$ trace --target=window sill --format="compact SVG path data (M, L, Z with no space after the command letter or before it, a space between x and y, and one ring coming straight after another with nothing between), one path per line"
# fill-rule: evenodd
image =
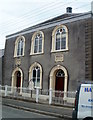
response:
M30 55L34 56L37 55L41 55L45 53L43 52L39 53L30 53Z
M14 58L24 57L24 55L20 55L18 56L14 56Z
M51 50L51 53L61 52L65 52L70 50L68 49L64 49L62 50Z

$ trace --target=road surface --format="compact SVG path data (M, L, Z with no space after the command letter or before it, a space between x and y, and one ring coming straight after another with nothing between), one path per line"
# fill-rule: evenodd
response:
M49 119L53 118L54 120L55 117L50 116L36 113L23 110L21 110L14 108L6 106L3 105L2 108L2 118L51 118Z

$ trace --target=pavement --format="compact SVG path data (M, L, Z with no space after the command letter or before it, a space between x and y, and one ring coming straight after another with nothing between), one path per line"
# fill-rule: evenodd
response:
M53 116L55 117L68 119L72 118L71 115L72 117L72 112L73 108L71 106L63 105L58 106L60 105L51 105L43 103L36 103L35 101L24 99L14 98L16 97L12 98L14 97L10 97L6 96L8 97L2 97L2 104L8 106L23 110L29 111L31 112L35 112L41 114Z

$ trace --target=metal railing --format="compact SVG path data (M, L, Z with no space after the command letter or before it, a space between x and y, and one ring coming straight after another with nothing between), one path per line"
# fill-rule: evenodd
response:
M43 102L51 104L63 104L61 105L66 104L73 105L74 103L75 96L76 92L70 91L66 92L62 91L55 91L51 89L49 90L42 90L38 88L31 90L28 88L20 88L8 86L7 85L3 86L0 85L0 95L5 96L15 97L23 99L32 100L36 101L37 103L39 102L43 103Z
M68 104L73 105L74 103L75 96L76 92L68 91L69 92L59 91L52 91L52 103L55 104Z

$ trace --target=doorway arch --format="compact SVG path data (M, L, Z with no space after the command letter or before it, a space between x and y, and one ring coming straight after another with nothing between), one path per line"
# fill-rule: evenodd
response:
M64 83L63 88L64 86L64 92L67 92L67 88L68 78L68 74L66 68L60 65L56 65L58 66L53 67L50 73L50 89L55 90L56 80L56 75L58 71L58 70L62 70L64 75Z
M12 73L12 84L11 82L12 86L11 84L12 88L17 87L17 88L20 87L20 93L21 91L23 80L23 74L22 70L18 67L17 68L16 67Z

